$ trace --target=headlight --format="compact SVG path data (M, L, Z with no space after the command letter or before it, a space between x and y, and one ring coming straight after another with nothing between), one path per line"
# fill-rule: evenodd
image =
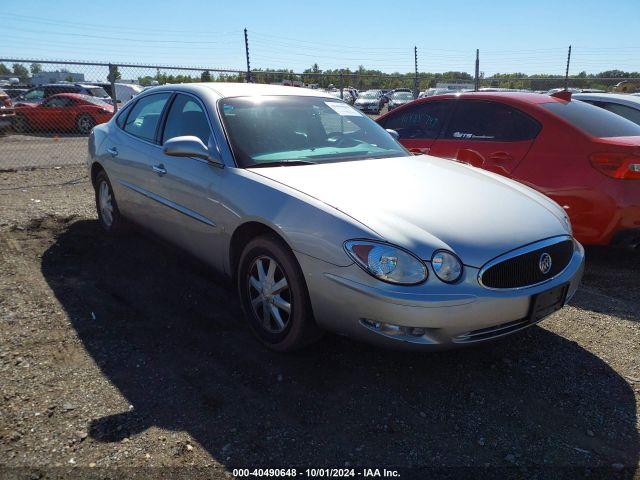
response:
M399 247L379 242L363 240L351 240L344 243L346 252L353 258L360 267L373 276L383 281L396 284L412 285L424 282L428 276L428 271L424 263L411 253Z
M453 283L459 280L462 274L463 266L461 261L453 253L441 250L435 252L432 257L431 263L436 276L445 283Z

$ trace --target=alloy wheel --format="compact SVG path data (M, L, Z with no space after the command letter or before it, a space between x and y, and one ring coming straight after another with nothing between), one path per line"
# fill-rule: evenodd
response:
M103 223L108 228L112 227L114 215L114 210L112 198L109 186L107 182L103 180L99 185L98 198L99 207Z
M247 283L248 294L254 316L265 330L275 334L283 332L288 326L292 311L291 294L288 281L281 266L272 258L268 256L260 256L255 259L248 270Z

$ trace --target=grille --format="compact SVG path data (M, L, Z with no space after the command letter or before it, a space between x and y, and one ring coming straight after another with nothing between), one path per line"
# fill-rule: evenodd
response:
M574 249L572 240L566 240L550 245L510 258L488 268L482 275L481 280L483 285L490 288L505 289L523 287L540 283L555 276L564 270L571 259ZM552 261L551 269L545 274L540 269L540 258L543 253L550 254Z

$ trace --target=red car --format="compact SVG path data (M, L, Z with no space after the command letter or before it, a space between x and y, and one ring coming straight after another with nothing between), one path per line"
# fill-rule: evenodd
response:
M81 94L65 93L52 95L39 103L15 103L15 113L14 128L19 132L27 132L33 130L63 131L76 130L83 134L88 134L95 125L106 122L113 116L114 110L113 106L91 96Z
M571 220L575 237L583 244L640 246L640 126L608 111L574 100L565 92L552 96L529 93L492 92L449 94L419 99L377 119L383 127L397 131L401 143L409 150L464 162L517 180L547 195L563 206Z

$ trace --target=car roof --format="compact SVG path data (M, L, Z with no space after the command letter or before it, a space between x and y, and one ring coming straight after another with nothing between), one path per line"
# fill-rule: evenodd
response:
M489 100L505 100L509 103L532 104L538 104L558 102L565 102L565 100L545 94L525 92L456 92L452 93L434 95L418 99L419 102L431 101L443 98Z
M572 97L580 100L607 101L614 103L618 103L621 104L630 105L636 108L640 108L640 98L632 95L626 94L604 93L581 93L579 94L573 94Z
M335 97L325 92L301 87L247 83L208 82L204 83L170 84L154 87L154 91L157 92L164 90L174 90L178 88L185 91L200 91L204 89L212 92L223 98L227 97L248 96L291 95L300 96L325 97L335 99Z

